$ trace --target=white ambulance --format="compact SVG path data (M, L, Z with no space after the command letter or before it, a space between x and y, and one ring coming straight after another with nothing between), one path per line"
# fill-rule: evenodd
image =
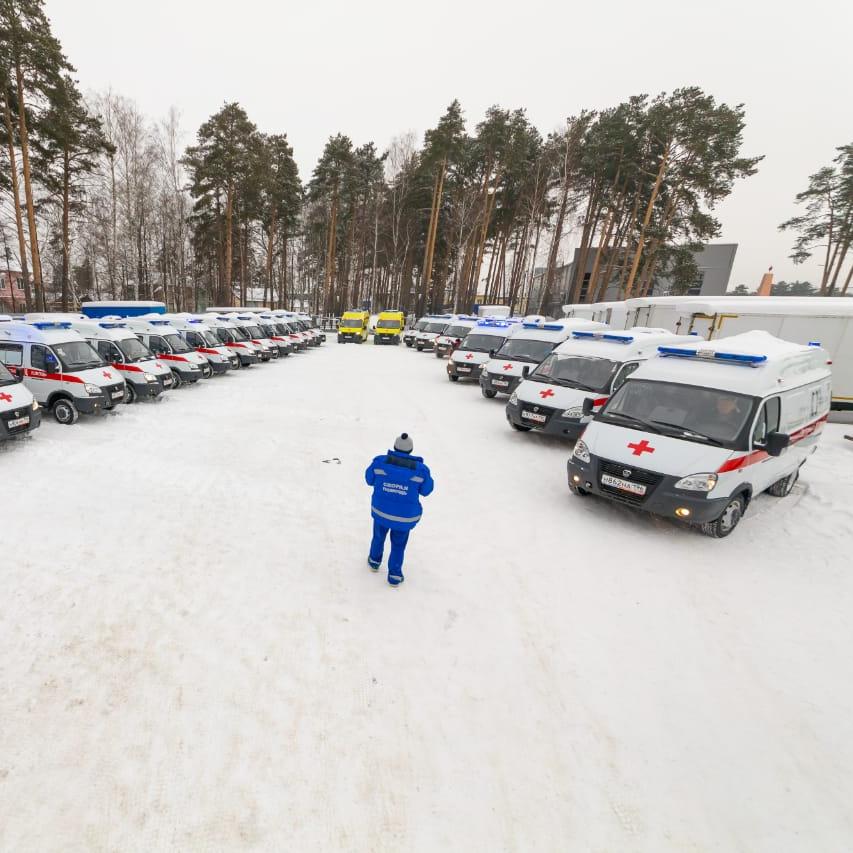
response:
M284 335L292 345L294 351L301 352L307 349L310 344L310 339L308 335L300 331L292 316L283 311L273 311L272 314L280 328L280 333Z
M280 357L285 357L291 354L295 348L293 343L289 338L288 334L280 325L277 319L272 314L267 313L258 315L258 321L262 331L266 334L269 339L278 349Z
M326 336L324 332L317 322L315 318L310 315L303 312L297 315L309 332L316 340L316 345L318 346L326 342Z
M414 340L414 347L419 352L432 350L435 344L436 339L445 332L456 318L454 315L448 314L443 315L433 315L428 317L424 328L416 333Z
M20 379L40 405L51 410L56 421L61 424L74 424L81 414L101 414L125 401L126 386L123 378L103 360L100 356L67 321L36 321L31 324L13 321L0 323L0 360L13 375Z
M187 315L169 315L165 317L178 332L188 345L205 358L209 365L213 375L222 375L230 370L239 368L239 359L216 335L210 326L201 319Z
M125 378L128 403L158 397L163 391L172 387L173 381L171 372L133 333L123 318L118 317L112 318L106 317L102 319L70 319L71 327L86 339L105 361L118 371Z
M262 362L267 362L280 357L277 347L267 338L259 327L257 315L246 313L238 314L232 313L225 316L239 328L256 347Z
M2 363L0 363L0 441L21 436L39 427L41 422L41 409L29 389L24 385L19 377L12 375ZM4 317L0 317L0 321L10 321ZM0 346L2 346L2 336L0 336Z
M541 363L553 350L569 338L573 330L587 329L592 330L602 330L607 328L604 324L582 319L568 319L555 322L525 321L519 331L505 342L486 364L480 376L481 393L488 398L494 398L498 393L511 394L529 371Z
M448 357L455 347L457 342L461 343L472 329L476 326L479 318L472 316L465 316L463 315L453 320L444 331L444 332L435 339L434 346L434 350L436 358Z
M715 341L659 347L658 355L644 362L610 398L579 438L568 464L568 485L576 495L594 494L656 514L700 526L706 534L720 539L733 531L753 497L765 491L780 498L789 494L798 477L799 469L815 449L830 408L831 378L828 352L821 347L789 343L759 330ZM584 411L592 412L593 398L587 398Z
M149 318L137 317L128 317L123 321L161 362L168 366L173 376L173 387L177 388L187 383L194 384L203 378L212 375L211 368L204 356L196 352L188 345L170 322L159 315L153 315Z
M483 368L490 359L492 353L500 349L508 338L510 338L522 328L521 320L512 318L500 319L485 318L479 321L462 343L451 355L447 365L447 374L450 381L457 382L460 378L469 379L478 379Z
M595 410L603 405L607 399L644 360L657 355L657 347L664 344L695 343L695 338L677 336L663 329L637 328L621 332L601 329L601 324L586 320L572 318L562 321L573 326L572 337L561 344L537 367L527 373L507 404L506 415L509 424L518 431L533 430L574 440L581 434L587 420L582 410L585 399L593 394Z
M429 317L420 317L412 327L404 331L403 336L403 341L406 346L410 348L414 345L415 338L419 332L423 331L429 321Z
M207 314L197 318L204 321L209 327L217 338L230 352L238 357L239 367L247 367L260 362L260 347L251 342L248 336L235 324L223 316L212 314Z

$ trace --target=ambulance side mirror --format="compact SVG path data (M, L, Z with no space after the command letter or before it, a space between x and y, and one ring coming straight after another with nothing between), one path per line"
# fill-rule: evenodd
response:
M526 365L522 367L522 378L527 379L529 375L530 371L530 366Z
M790 445L790 435L772 431L767 436L765 445L765 449L769 456L777 457Z
M55 367L58 363L56 356L52 352L48 352L44 354L44 359L46 366Z
M494 359L495 358L496 350L494 349L490 349L489 354L490 359Z
M585 417L589 417L593 413L595 402L593 398L585 398L582 405L582 412Z

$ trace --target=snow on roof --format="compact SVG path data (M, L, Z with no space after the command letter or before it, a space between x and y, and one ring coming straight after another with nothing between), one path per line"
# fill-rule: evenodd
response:
M137 307L166 308L165 303L160 301L126 300L118 300L114 301L106 300L101 300L97 301L89 301L81 303L81 307L97 306L100 307Z
M627 361L634 358L647 358L656 354L658 345L688 345L697 343L696 337L680 336L666 330L652 329L641 327L625 330L612 330L605 326L600 336L598 330L575 329L571 337L557 348L555 352L568 354L575 353L579 355L598 357L615 361ZM592 331L595 337L588 336L587 331Z
M699 298L685 298L673 304L679 310L710 315L719 314L793 316L828 317L853 317L853 299L837 297L740 297L703 299Z

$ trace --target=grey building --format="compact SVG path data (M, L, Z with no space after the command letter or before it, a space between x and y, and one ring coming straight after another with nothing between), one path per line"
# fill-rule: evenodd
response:
M708 244L693 253L698 270L695 282L685 291L683 295L721 295L727 291L738 244L734 243ZM572 302L586 302L596 298L588 294L588 286L595 259L595 246L588 254L584 279L577 299L571 299L576 266L579 261L580 249L575 249L573 261L557 268L556 275L547 312L555 315L559 314L559 306ZM528 310L537 310L544 284L546 271L542 269L535 275L529 302ZM662 296L673 294L673 283L664 275L655 276L651 295ZM616 301L621 298L618 281L614 281L607 288L600 301Z

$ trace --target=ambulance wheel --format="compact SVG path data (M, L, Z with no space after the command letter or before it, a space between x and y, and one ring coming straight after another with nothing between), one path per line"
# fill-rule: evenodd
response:
M443 357L441 353L437 352L436 351L435 356L438 359L442 359Z
M405 341L405 345L407 348L411 348L412 347L412 343L408 341Z
M514 430L522 432L529 432L533 428L511 422L511 425Z
M235 365L234 364L232 369L236 370L240 370L243 366L241 360L238 358Z
M178 372L172 370L173 382L172 388L175 389L180 388L184 384L183 380Z
M766 491L773 496L782 498L789 495L797 481L799 476L799 468L794 472L770 486Z
M742 493L733 497L727 505L723 512L716 520L701 524L701 529L704 534L714 538L723 538L732 533L739 523L746 507L746 498Z
M497 393L495 390L487 389L481 386L481 392L484 397L488 399L492 399L496 397Z
M56 401L52 408L53 416L58 423L64 425L71 425L77 422L79 418L79 413L73 401L63 398Z
M450 374L448 374L448 379L452 382L458 382L459 378L458 376Z
M127 404L131 404L138 401L138 394L133 384L129 382L126 385L126 389L124 402Z
M421 346L416 347L416 348L418 352L422 352L423 351L423 347Z

